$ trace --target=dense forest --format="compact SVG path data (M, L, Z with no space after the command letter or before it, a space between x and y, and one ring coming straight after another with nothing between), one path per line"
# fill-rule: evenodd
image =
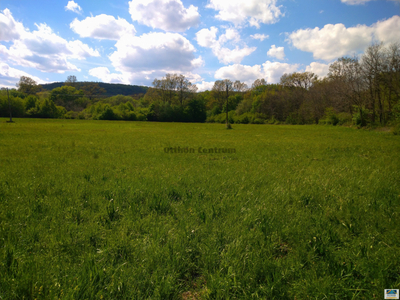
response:
M65 118L174 122L214 122L231 124L235 123L272 124L318 124L372 126L395 126L394 133L399 132L400 114L400 43L386 45L373 43L361 57L342 57L330 65L328 75L322 79L310 72L299 72L288 74L283 74L278 84L269 84L263 79L257 79L250 87L239 81L217 80L211 91L197 92L197 87L181 74L166 74L164 78L154 80L151 88L127 85L84 82L77 82L76 76L69 76L65 82L42 85L38 85L31 78L21 77L16 89L7 90L3 89L0 94L0 117L9 117L8 97L10 98L12 117Z
M143 86L131 85L111 83L96 82L98 87L104 89L104 93L103 96L123 95L127 96L134 95L143 95L148 91L148 87ZM50 91L56 88L61 87L66 84L63 82L53 82L55 83L41 84L40 87L44 90ZM81 89L85 90L85 87L89 87L93 86L93 82L73 82L75 89Z

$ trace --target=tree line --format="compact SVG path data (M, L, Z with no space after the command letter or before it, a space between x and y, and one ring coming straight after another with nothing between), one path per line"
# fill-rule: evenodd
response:
M13 117L68 118L111 120L130 120L172 122L212 122L225 123L229 129L232 123L275 124L326 124L337 125L346 124L382 126L400 123L400 44L396 43L385 46L381 44L373 44L359 57L342 57L330 65L328 75L322 78L311 72L298 72L282 75L278 84L268 84L264 78L256 79L249 88L244 82L227 80L216 80L211 91L197 92L198 87L182 74L167 74L161 79L154 79L152 87L146 88L146 94L107 96L104 88L100 87L98 83L79 83L74 76L69 76L63 85L46 91L29 77L21 77L16 89L10 90ZM0 117L8 116L8 103L3 89L0 94Z

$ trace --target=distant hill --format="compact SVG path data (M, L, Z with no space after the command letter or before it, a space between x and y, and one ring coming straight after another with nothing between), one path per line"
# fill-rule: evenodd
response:
M106 90L106 96L123 95L128 96L140 94L145 94L149 88L145 86L128 85L122 84L117 84L97 82L76 82L76 88L79 89L83 86L94 83L98 85ZM55 82L54 83L44 84L40 84L44 90L51 90L55 88L63 86L65 82Z

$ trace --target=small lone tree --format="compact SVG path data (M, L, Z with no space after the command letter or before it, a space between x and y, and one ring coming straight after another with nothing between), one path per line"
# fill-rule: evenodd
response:
M18 91L29 95L33 95L37 93L38 92L40 88L34 80L29 77L25 76L21 76L20 79L20 80L16 85L18 89Z
M65 85L67 86L71 86L75 87L77 83L77 79L75 75L70 75L69 77L68 75L66 82L65 80Z
M233 83L230 79L226 79L224 80L219 80L215 82L212 90L214 95L218 100L222 102L224 99L226 102L226 108L225 106L226 114L226 128L228 129L232 129L232 128L229 122L228 113L228 103L229 95L234 89Z

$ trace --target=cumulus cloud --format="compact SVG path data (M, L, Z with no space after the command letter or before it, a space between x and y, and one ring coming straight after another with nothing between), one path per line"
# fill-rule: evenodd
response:
M22 23L15 21L9 9L4 9L4 10L0 12L0 40L3 41L8 41L12 40L17 39L20 37L20 32L24 32L25 30L22 24Z
M218 29L214 26L209 29L206 28L201 30L196 33L196 40L197 42L200 46L210 48L216 43L217 39L217 35Z
M88 37L100 39L118 40L125 35L134 35L136 32L135 27L122 18L115 19L114 17L109 15L102 14L94 17L88 17L80 22L77 18L70 24L70 28L81 37Z
M371 1L373 0L341 0L341 2L349 5L361 5ZM389 0L391 1L400 3L400 0Z
M69 62L68 59L75 59L82 60L91 56L101 56L98 52L80 41L67 41L56 34L52 30L47 24L35 24L38 30L31 32L23 27L22 23L16 22L10 13L2 14L2 19L7 18L5 24L15 23L14 32L7 37L12 39L12 45L8 48L3 45L0 48L0 53L5 61L11 61L16 64L22 66L35 68L44 72L53 72L62 73L69 70L80 71L77 67Z
M112 73L111 73L107 67L97 67L99 68L94 68L89 70L89 75L98 78L103 82L110 83L121 83L128 84L130 83L127 77L122 74Z
M15 88L16 84L18 83L21 76L26 76L31 78L37 82L38 84L42 84L47 82L35 76L33 76L25 72L11 67L7 64L2 62L0 62L0 86L3 87Z
M277 47L274 45L272 45L270 49L267 53L268 56L274 57L280 60L283 60L285 58L284 47Z
M298 64L291 64L276 62L266 61L264 64L251 66L238 64L227 66L221 68L216 71L214 77L217 79L224 79L239 80L245 83L250 86L256 79L261 78L265 78L268 83L276 83L280 81L280 77L285 73L290 73L294 72L298 70L299 66Z
M320 77L324 77L328 74L329 70L329 64L325 64L316 62L312 62L309 66L306 67L305 71L307 72L311 72L319 76Z
M198 92L206 91L207 90L211 91L214 85L214 81L212 82L201 81L201 83L196 83L196 85L198 88Z
M321 29L317 27L313 29L300 29L288 35L288 40L295 47L300 50L313 53L314 58L329 61L336 58L365 50L374 40L385 42L395 42L399 40L400 16L393 16L392 18L378 22L370 26L362 25L347 28L342 24L327 24Z
M364 4L372 0L341 0L342 3L345 3L351 5L357 5Z
M232 0L228 1L222 0L210 0L210 3L206 7L219 11L215 18L225 21L231 22L236 25L240 25L248 23L251 26L260 27L260 23L267 24L271 24L276 23L283 14L280 9L280 6L276 5L277 0L266 0L262 1L256 0Z
M73 0L68 2L67 6L65 6L65 10L67 11L67 10L80 14L82 12L82 8L76 3Z
M155 28L159 28L166 31L171 31L182 32L192 27L197 26L200 22L200 16L198 12L198 8L192 5L189 6L189 8L185 8L180 0L134 0L129 2L129 11L133 20L150 27Z
M256 39L262 41L265 39L268 39L269 37L269 35L261 34L253 34L255 35L250 35L251 38Z
M202 29L196 33L196 39L199 45L203 47L211 48L212 52L219 60L219 62L226 64L233 63L240 63L243 59L245 57L249 55L255 51L257 47L249 47L245 45L241 48L237 45L240 41L240 36L239 32L235 29L226 29L225 33L223 34L217 39L217 34L218 30L216 27L212 27L209 29ZM234 47L229 48L224 46L228 42Z
M115 68L119 70L132 72L139 71L146 71L156 69L171 70L180 69L184 71L188 71L198 66L199 60L195 58L194 52L196 51L194 47L186 38L179 34L175 33L157 33L153 32L139 36L134 36L119 40L116 44L117 51L111 54L110 58Z
M400 38L399 27L400 29L400 16L396 15L398 16L393 16L393 17L386 20L382 20L372 25L374 36L377 41L381 41L386 43L390 43L399 42Z

